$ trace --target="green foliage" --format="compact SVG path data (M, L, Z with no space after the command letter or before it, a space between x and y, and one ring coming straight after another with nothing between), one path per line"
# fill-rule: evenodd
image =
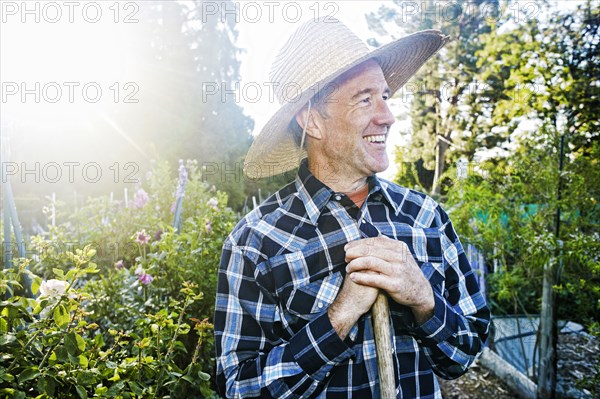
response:
M8 396L47 397L211 397L211 381L214 365L212 358L214 344L209 319L214 313L217 269L223 241L238 218L226 205L228 197L204 182L195 162L188 160L186 185L182 203L182 221L179 229L172 226L175 194L184 192L166 163L156 164L144 183L131 198L127 207L104 198L89 199L85 205L75 212L61 208L58 219L67 221L52 229L49 237L33 237L32 242L35 250L32 259L22 260L18 267L4 270L0 282L0 294L6 293L8 299L2 303L0 325L3 343L0 358L0 391ZM24 273L33 279L33 292L42 294L36 299L19 296Z
M34 291L41 295L36 299L13 296L0 303L0 339L2 343L0 354L0 393L10 397L60 398L115 397L129 398L144 397L184 397L190 394L208 396L212 395L208 383L208 375L202 371L196 355L184 367L178 367L173 361L174 353L182 347L181 338L189 333L190 325L183 320L189 306L202 298L194 284L184 282L179 299L172 299L170 309L164 309L140 319L131 330L104 330L95 322L96 316L88 310L89 296L84 290L74 288L91 274L99 272L92 260L96 252L87 245L83 250L65 253L75 264L66 274L57 269L55 279L42 282ZM2 270L2 281L16 284L20 273L31 273L26 270L27 260L21 259L18 267ZM198 321L194 326L200 338L212 326L205 321ZM5 286L0 292L3 296L7 291ZM197 348L201 346L202 339L198 339Z
M566 165L562 177L563 183L561 200L558 200L558 161L556 153L547 150L557 145L555 141L549 141L544 148L532 149L531 143L522 143L514 155L500 164L484 163L466 179L457 181L449 192L448 203L454 224L461 237L484 251L488 263L496 265L497 272L488 277L490 300L495 314L539 313L543 266L549 262L556 262L560 269L560 282L556 288L559 318L578 321L590 326L600 320L600 245L598 241L598 204L590 188L600 184L599 175L591 170L581 174L579 162L587 164L590 160L576 160ZM561 220L560 245L555 234L557 206L561 208Z

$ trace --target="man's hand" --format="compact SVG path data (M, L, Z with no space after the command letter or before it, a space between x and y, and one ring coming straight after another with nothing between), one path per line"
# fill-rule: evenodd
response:
M386 291L395 302L410 307L417 322L421 324L428 320L433 314L434 304L434 297L432 287L419 268L405 243L382 236L374 238L367 238L349 242L346 247L347 276L358 285L382 289Z
M346 276L343 285L334 301L328 309L328 315L332 325L342 340L346 337L352 327L362 315L370 310L378 295L379 289L357 284L351 279Z

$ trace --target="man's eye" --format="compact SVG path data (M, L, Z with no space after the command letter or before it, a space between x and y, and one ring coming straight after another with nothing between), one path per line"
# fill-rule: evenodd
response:
M362 98L361 103L369 104L371 100L371 98L369 97L367 97L363 99Z
M381 97L385 100L383 101L386 101L391 97L387 94L385 94Z

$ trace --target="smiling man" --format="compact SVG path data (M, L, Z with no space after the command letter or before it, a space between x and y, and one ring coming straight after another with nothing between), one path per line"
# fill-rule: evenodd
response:
M430 197L379 178L376 174L389 166L386 148L389 130L395 119L386 102L448 39L436 31L420 31L371 52L348 28L336 20L315 20L302 25L281 50L270 71L282 106L258 134L246 159L246 173L252 177L265 177L295 168L301 160L295 181L277 192L239 222L225 242L220 264L215 320L218 384L223 394L230 398L267 397L379 398L380 392L371 308L380 291L389 297L396 398L441 398L436 375L452 379L463 374L483 348L489 329L489 310L447 214ZM297 95L289 96L293 85Z

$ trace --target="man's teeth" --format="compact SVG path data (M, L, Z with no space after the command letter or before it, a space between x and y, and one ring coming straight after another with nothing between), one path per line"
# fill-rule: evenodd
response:
M365 140L369 142L384 142L386 136L384 135L377 135L373 136L367 136L363 138Z

